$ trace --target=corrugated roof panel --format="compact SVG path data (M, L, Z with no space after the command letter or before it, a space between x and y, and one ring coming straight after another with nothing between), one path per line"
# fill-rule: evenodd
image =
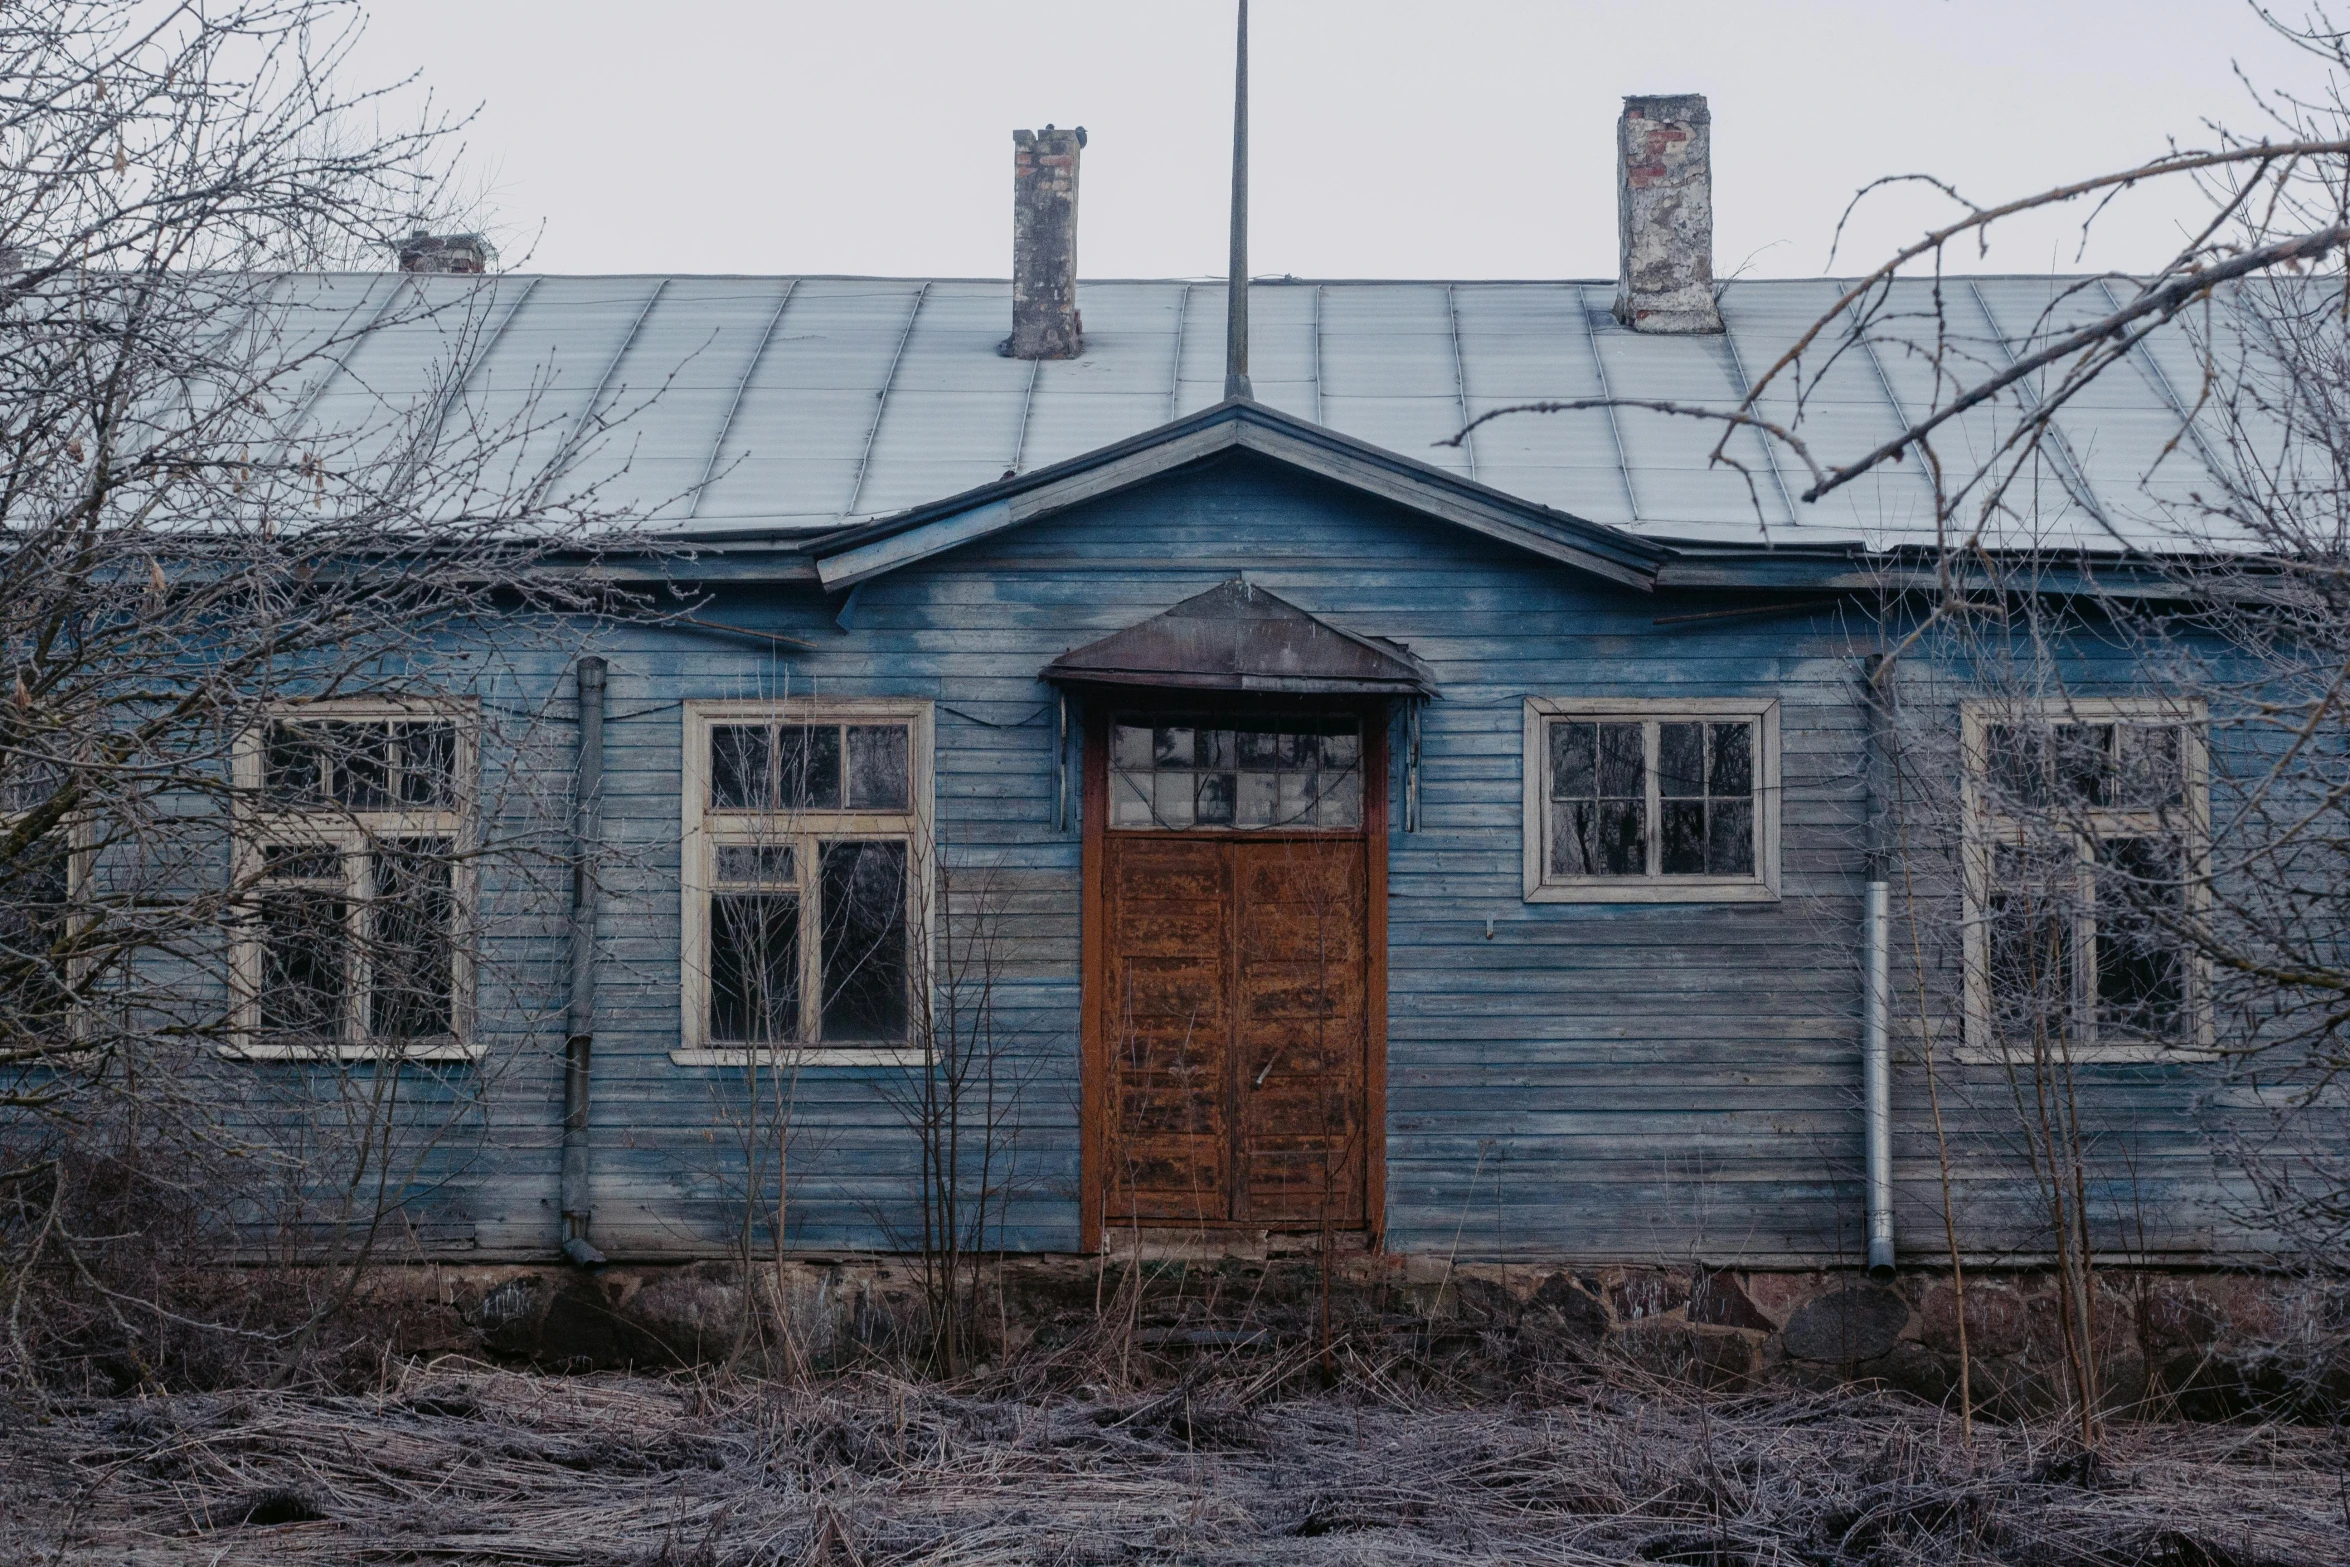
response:
M373 444L495 336L452 428L545 425L506 457L539 463L564 446L599 383L612 429L575 443L566 482L695 526L816 526L898 510L1125 439L1222 398L1225 288L1214 280L1084 283L1079 294L1088 334L1081 358L1030 365L996 351L1009 328L1008 285L993 281L825 278L545 278L509 322L503 312L534 280L346 275L285 281L270 328L289 342L315 342L369 320L396 286L435 306L426 317L403 307L332 376L307 375L280 394L289 407L313 397L313 431L360 431ZM1755 506L1740 475L1708 463L1719 425L1634 409L1513 415L1479 428L1465 448L1440 446L1471 415L1521 402L1589 397L1612 393L1727 408L1839 294L1837 281L1737 282L1722 289L1726 337L1673 338L1627 332L1611 319L1609 283L1279 282L1252 285L1252 383L1265 404L1546 505L1664 537L1760 540ZM2150 540L2166 526L2155 514L2201 480L2201 454L2154 459L2179 428L2175 402L2200 395L2203 373L2186 325L2160 332L2130 373L2109 375L2058 421L2107 519ZM1935 297L1922 279L1895 288L1876 357L1818 342L1803 366L1801 435L1825 461L1851 460L1934 406L1935 366L1891 338L1932 336ZM1787 504L1811 479L1789 452L1771 468L1752 432L1731 443L1754 474L1772 538L1930 538L1930 492L1915 461L1886 466L1815 504ZM2001 367L2061 286L2042 278L1946 280L1947 351L1972 374ZM2012 411L1986 407L1937 432L1936 445L1953 469L1982 460L2012 425ZM2054 535L2107 543L2091 516L2051 495L2044 525ZM2088 319L2111 306L2105 284L2065 303L2055 320ZM1766 394L1759 411L1784 423L1800 383L1788 377Z

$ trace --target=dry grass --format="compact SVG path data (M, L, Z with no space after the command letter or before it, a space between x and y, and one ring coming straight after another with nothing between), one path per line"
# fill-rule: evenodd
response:
M460 1361L415 1367L371 1397L252 1393L88 1402L14 1420L0 1436L0 1560L26 1564L545 1563L641 1564L924 1563L1820 1563L2339 1564L2350 1559L2339 1435L2286 1427L2120 1426L2098 1462L2085 1463L2035 1427L1982 1428L1968 1449L1950 1419L1911 1401L1860 1394L1710 1398L1587 1375L1511 1401L1408 1393L1361 1365L1334 1391L1307 1391L1299 1359L1228 1360L1154 1391L942 1389L871 1372L808 1384L537 1376Z

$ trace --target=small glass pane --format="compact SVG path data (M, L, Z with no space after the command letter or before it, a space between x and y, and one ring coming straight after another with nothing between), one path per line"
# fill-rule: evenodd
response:
M2110 804L2115 793L2113 724L2061 724L2053 729L2054 752L2061 799L2069 805L2098 806Z
M1110 779L1111 796L1111 822L1113 826L1141 828L1150 826L1152 821L1152 775L1147 772L1117 772Z
M1272 825L1278 816L1280 774L1273 771L1252 770L1238 774L1235 824L1244 827L1263 827Z
M908 1022L908 958L906 930L907 844L900 842L833 842L823 846L821 857L821 911L822 1035L825 1040L903 1040Z
M374 1037L408 1039L451 1035L454 1018L453 845L445 840L411 840L380 849L371 857L376 895L370 911L368 1010L370 1032Z
M2096 1001L2099 1024L2144 1034L2174 1033L2184 1017L2186 1001L2186 955L2176 927L2185 914L2185 880L2176 848L2158 839L2111 839L2102 845L2096 880Z
M1706 793L1724 798L1750 796L1755 786L1753 763L1753 725L1747 722L1717 723L1709 724L1709 756Z
M1227 826L1235 824L1236 778L1232 773L1209 772L1198 775L1195 820L1199 826Z
M1661 873L1667 875L1699 875L1705 872L1706 850L1706 805L1702 800L1666 800L1662 807Z
M2122 725L2119 732L2119 774L2116 804L2125 808L2154 809L2185 804L2184 747L2182 729L2176 725Z
M398 799L403 806L447 810L456 804L456 770L457 736L455 724L443 722L405 723L395 727L395 749L399 765Z
M1153 763L1160 768L1189 768L1196 764L1196 732L1190 727L1161 726L1155 730Z
M1187 771L1162 771L1154 774L1154 820L1158 826L1180 828L1192 826L1194 817L1194 775Z
M726 893L710 899L710 1006L707 1030L712 1041L764 1045L798 1037L800 1005L799 902L797 895L772 893Z
M1702 798L1706 791L1705 744L1706 725L1699 723L1661 723L1658 728L1658 775L1659 795L1664 798Z
M796 880L794 851L789 845L719 845L716 850L715 880L727 885L790 885Z
M330 792L333 803L353 812L384 811L392 806L392 736L389 724L335 721L317 726L326 741L330 772Z
M772 731L765 725L722 725L713 727L711 739L711 808L723 810L762 809L771 794L770 778L773 758Z
M1624 801L1608 800L1598 804L1594 848L1595 874L1611 876L1637 876L1646 874L1646 809L1644 801Z
M264 796L269 805L288 808L311 807L325 804L322 739L308 726L291 722L273 722L267 727L264 749Z
M299 845L272 844L262 847L262 875L271 881L322 880L340 883L344 876L341 851L333 845Z
M1597 773L1597 726L1589 723L1553 722L1548 727L1552 779L1551 798L1555 800L1589 799L1595 796Z
M847 728L848 802L851 809L886 811L906 810L910 797L910 735L905 725L851 726Z
M347 995L348 903L338 894L308 890L271 893L261 899L262 955L260 1002L262 1032L274 1042L334 1042L342 1036Z
M2029 1051L2069 1032L2074 1015L2075 931L2081 912L2080 864L2072 842L2043 846L1999 845L1994 852L1988 896L1988 974L1993 1025L2006 1049Z
M1755 874L1754 814L1751 800L1714 800L1708 802L1707 838L1704 855L1705 874L1720 876L1749 876Z
M1152 767L1154 751L1154 732L1151 728L1121 723L1113 726L1112 737L1111 763L1114 768L1125 770L1142 770Z
M1606 723L1598 725L1598 794L1604 798L1645 798L1644 725L1635 723Z
M2029 807L2046 803L2045 771L2046 759L2045 734L2038 726L1995 724L1986 726L1984 740L1987 778L2011 805Z
M775 750L776 759L775 808L785 810L838 810L842 804L842 758L841 727L834 725L781 727L776 731Z

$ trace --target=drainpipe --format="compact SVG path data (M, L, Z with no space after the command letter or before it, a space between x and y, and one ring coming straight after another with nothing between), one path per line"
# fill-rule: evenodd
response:
M588 1239L591 1218L589 1120L596 977L596 940L599 893L595 862L600 843L606 660L587 655L575 667L579 739L575 773L569 988L563 1090L563 1129L560 1195L562 1255L581 1267L599 1267L608 1260Z
M1867 725L1867 783L1866 858L1862 940L1862 1060L1867 1222L1867 1270L1872 1279L1887 1280L1894 1274L1894 1248L1891 1125L1891 1070L1889 1040L1889 916L1890 716L1888 695L1879 684L1890 668L1883 655L1871 655L1863 663Z

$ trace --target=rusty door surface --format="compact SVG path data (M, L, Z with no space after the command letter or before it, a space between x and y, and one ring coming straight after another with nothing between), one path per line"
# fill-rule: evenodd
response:
M1104 1144L1108 1222L1291 1229L1361 1226L1365 1214L1368 881L1365 838L1353 835L1262 838L1111 833L1104 844L1102 972L1097 990L1108 1069Z

